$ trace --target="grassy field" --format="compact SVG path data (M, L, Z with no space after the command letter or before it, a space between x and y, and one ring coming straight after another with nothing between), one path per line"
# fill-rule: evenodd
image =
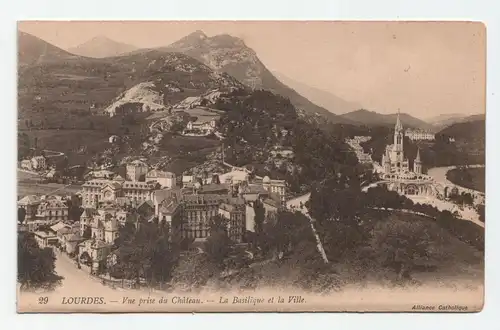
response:
M30 194L41 195L51 194L53 193L61 195L66 195L73 194L81 190L81 186L77 185L68 185L53 183L45 183L43 184L37 183L38 175L33 174L21 171L17 171L17 178L18 182L17 187L17 195L19 196L32 195Z
M192 108L194 109L190 109L182 110L187 113L191 116L197 118L196 122L206 122L210 121L214 119L217 120L220 118L220 114L214 111L209 111L205 109L201 108Z
M481 168L459 168L450 170L446 175L447 179L453 183L463 187L483 192L485 192L485 167Z

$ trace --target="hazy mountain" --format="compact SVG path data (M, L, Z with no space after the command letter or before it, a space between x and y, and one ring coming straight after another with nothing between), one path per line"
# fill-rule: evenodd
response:
M397 114L381 114L374 111L370 111L363 109L358 110L354 111L341 115L341 116L346 118L350 120L358 122L368 126L390 126L396 124ZM400 119L404 127L419 128L421 129L432 130L434 127L430 124L422 120L405 113L400 113Z
M246 46L243 40L226 34L208 37L201 31L197 31L189 35L168 46L160 49L166 51L181 52L199 60L215 70L221 72L226 72L246 85L256 89L265 89L288 98L300 112L314 117L319 115L333 122L352 123L349 119L340 117L324 108L313 103L309 100L281 82L268 70L260 60L254 50Z
M137 47L123 43L115 41L103 36L98 36L86 42L75 47L68 49L68 51L74 54L90 57L97 58L111 57L129 53L137 49Z
M58 61L68 59L75 58L78 57L68 52L32 35L18 30L18 65L21 67L28 65Z
M279 80L316 104L334 113L339 114L350 112L359 109L364 108L359 103L351 102L345 100L327 91L313 87L290 78L283 74L278 72L272 72Z
M432 118L428 120L431 123L437 128L439 129L447 127L456 123L467 122L478 120L485 120L485 115L483 114L470 115L460 114L444 114Z

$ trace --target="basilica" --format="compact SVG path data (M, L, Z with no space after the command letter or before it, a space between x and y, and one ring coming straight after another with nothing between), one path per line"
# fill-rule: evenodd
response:
M398 114L395 126L394 139L394 143L386 146L385 154L382 157L382 177L387 183L388 188L405 195L434 195L433 178L422 173L422 163L420 155L420 150L418 150L417 155L413 163L413 167L411 170L409 160L405 157L404 150L404 130Z

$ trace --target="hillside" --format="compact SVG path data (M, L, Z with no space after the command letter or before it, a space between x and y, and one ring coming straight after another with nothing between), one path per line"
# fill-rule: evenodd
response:
M241 83L224 73L215 72L207 66L188 56L178 53L169 53L153 50L138 54L132 54L118 57L98 59L74 56L63 61L45 61L26 66L19 74L18 95L19 119L30 119L35 122L46 121L68 122L75 123L92 113L101 113L114 102L129 103L118 100L121 94L141 83L150 82L152 91L162 98L163 106L172 105L190 96L197 96L208 91L219 88L242 87ZM48 44L44 47L50 49L52 45ZM135 102L133 96L129 102Z
M111 57L120 55L128 53L133 51L137 49L137 47L123 43L117 42L106 37L102 36L98 36L86 42L75 47L69 48L68 50L70 53L88 57L98 58Z
M469 115L471 116L460 114L454 114L450 115L440 115L431 119L427 121L431 123L439 130L440 130L457 123L469 122L478 120L482 120L486 119L484 114Z
M281 82L270 72L260 60L254 50L246 46L243 40L229 35L218 35L211 37L207 37L202 31L197 31L168 46L160 49L166 51L181 52L199 60L211 68L220 72L226 72L237 79L244 84L254 89L264 89L288 98L298 110L303 110L304 113L309 116L318 114L332 122L339 123L353 123L346 118L342 118L327 110L313 103L303 96Z
M484 143L485 139L485 119L482 120L476 120L458 123L453 124L443 129L436 134L438 135L448 137L453 137L457 141L470 141L468 142L477 141Z
M34 36L18 30L18 64L20 68L30 65L58 61L62 61L77 58L77 56L46 42Z
M341 115L341 116L350 120L369 126L392 126L396 123L397 114L381 114L374 111L370 111L363 109L358 110L354 111ZM405 128L417 128L429 130L433 129L432 125L424 121L405 113L401 113L400 118L402 123Z
M274 72L273 73L279 80L316 104L334 113L339 114L350 112L362 108L360 104L353 102L349 102L327 91L313 87L288 77L282 73Z

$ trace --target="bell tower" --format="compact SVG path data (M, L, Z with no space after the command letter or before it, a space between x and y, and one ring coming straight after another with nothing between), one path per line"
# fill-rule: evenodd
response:
M414 166L414 172L417 174L422 174L422 165L420 155L420 151L418 148L416 159L415 157Z
M398 157L398 161L401 160L402 162L403 158L403 141L404 135L403 128L402 124L400 120L400 111L398 108L397 120L395 125L394 140L394 147L395 151L400 152L400 154L401 158Z

